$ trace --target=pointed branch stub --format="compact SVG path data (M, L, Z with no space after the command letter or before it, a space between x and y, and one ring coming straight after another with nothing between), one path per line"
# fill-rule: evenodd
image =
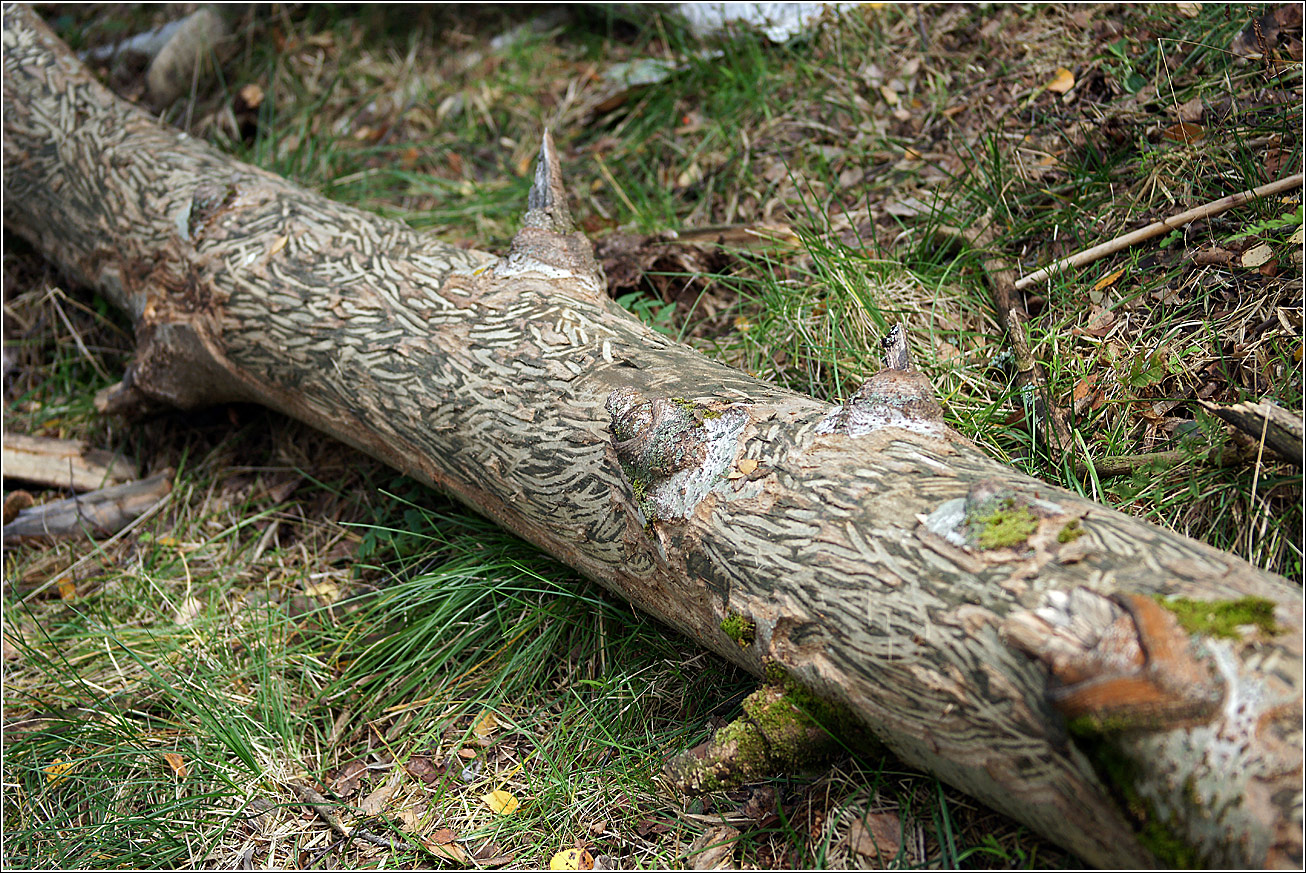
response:
M557 233L571 233L575 228L567 205L560 165L551 133L547 128L544 132L533 183L528 196L528 209L524 217L524 226L551 230Z
M551 134L545 129L535 174L521 228L514 238L510 250L493 271L496 278L507 279L528 275L556 280L568 280L577 291L594 299L606 297L606 282L601 268L595 260L592 246L586 237L576 229L569 210L557 152Z

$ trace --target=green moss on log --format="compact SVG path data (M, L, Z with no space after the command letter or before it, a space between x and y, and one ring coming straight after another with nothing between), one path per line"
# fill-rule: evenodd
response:
M1058 542L1064 544L1072 542L1082 536L1085 532L1080 523L1079 519L1072 519L1058 532L1057 539Z
M1197 601L1184 598L1168 598L1158 595L1155 600L1175 615L1181 626L1190 633L1233 639L1241 638L1238 627L1254 625L1270 637L1280 632L1274 620L1274 602L1267 599L1249 596L1233 600Z
M1024 545L1028 537L1038 529L1038 521L1026 507L1016 505L1014 500L1008 498L973 513L968 519L968 523L975 532L975 540L981 549L1014 548Z
M722 631L739 645L742 649L746 649L752 645L755 639L756 628L752 621L737 613L732 613L720 623Z

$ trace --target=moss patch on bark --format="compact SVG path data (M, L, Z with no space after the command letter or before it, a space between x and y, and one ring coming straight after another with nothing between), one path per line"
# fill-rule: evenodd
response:
M752 621L737 613L732 613L720 623L722 631L739 645L742 649L746 649L752 645L755 639L756 628Z
M1038 530L1038 521L1027 507L1018 505L1009 498L971 514L967 520L975 536L975 541L981 549L1013 548L1024 545L1030 535Z
M1197 601L1184 598L1166 598L1158 595L1156 601L1174 614L1182 627L1188 632L1232 639L1240 639L1239 627L1254 625L1270 637L1279 632L1274 619L1274 602L1267 599L1249 596L1234 600L1212 601Z

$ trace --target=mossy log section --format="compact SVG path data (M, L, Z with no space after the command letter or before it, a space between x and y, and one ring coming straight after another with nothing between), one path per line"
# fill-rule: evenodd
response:
M1189 860L1216 866L1300 866L1302 859L1302 602L1299 589L1240 560L1019 474L991 460L943 424L927 381L913 370L883 370L841 407L783 390L717 364L647 329L609 301L586 239L572 229L548 137L522 229L506 257L448 247L397 223L331 202L159 125L103 88L26 7L4 9L4 221L70 274L120 305L134 320L139 353L106 408L127 408L146 400L184 407L253 400L300 419L463 501L710 649L761 674L766 661L816 698L845 709L893 751L1100 866L1130 867ZM1186 626L1163 604L1166 598L1246 604L1267 622L1227 620L1227 635ZM733 614L754 628L746 646L721 629Z

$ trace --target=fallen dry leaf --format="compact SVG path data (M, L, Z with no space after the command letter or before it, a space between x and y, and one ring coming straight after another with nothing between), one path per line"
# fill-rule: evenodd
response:
M332 790L341 797L350 797L359 790L362 776L367 772L367 766L361 761L355 760L345 764L338 773L332 785Z
M397 811L395 816L401 828L405 831L411 833L417 833L421 827L420 817L416 810L410 807L405 807Z
M758 460L745 458L739 461L736 469L731 471L727 476L728 479L734 480L743 478L755 471L758 466Z
M315 597L322 598L329 602L335 602L340 596L340 591L339 586L329 579L325 578L314 581L311 580L305 583L305 594L310 597Z
M1095 291L1100 291L1114 284L1125 272L1123 267L1099 279L1091 288Z
M5 497L3 507L3 523L7 524L15 519L21 511L34 505L36 500L29 492L21 490L15 490Z
M693 841L687 852L687 861L692 870L729 870L736 869L734 857L740 835L737 829L727 826L721 826L710 829Z
M174 774L180 778L183 778L188 775L188 769L182 755L171 752L166 752L162 754L165 761Z
M1260 243L1243 252L1240 258L1241 265L1246 268L1254 268L1259 267L1269 261L1272 256L1272 251L1270 246L1265 243Z
M364 815L373 816L381 814L386 808L401 782L401 774L396 770L387 782L373 791L360 802L360 808Z
M496 814L508 815L514 812L520 805L518 799L509 793L499 789L481 797L482 801Z
M587 870L593 869L594 864L593 858L586 849L571 848L556 853L550 860L548 869L556 871Z
M1072 72L1065 68L1059 68L1055 73L1053 78L1046 84L1046 90L1063 94L1067 92L1074 87L1076 81Z
M486 710L474 725L472 730L475 735L479 737L486 737L495 732L498 728L498 723L496 718L494 712Z
M1204 114L1204 104L1201 96L1190 99L1177 107L1177 113L1180 121L1184 122L1197 123L1201 121Z
M422 843L425 849L431 854L439 858L443 858L460 865L470 866L471 861L469 855L458 842L439 843L427 838L423 838Z
M1097 384L1100 374L1094 373L1078 381L1072 393L1072 407L1076 415L1081 415L1086 408L1096 410L1106 401L1102 392L1098 389Z
M1082 328L1077 328L1072 331L1075 335L1086 335L1101 338L1107 335L1115 325L1118 317L1114 311L1106 309L1102 309L1093 314L1086 325Z
M867 859L873 863L883 864L895 858L900 850L901 824L899 817L891 813L865 815L855 820L850 828L849 837L850 844L854 853Z
M46 775L47 781L51 786L59 784L66 780L66 774L72 770L75 765L73 761L64 761L60 759L56 759L52 764L44 768L44 772Z
M439 775L439 770L429 758L424 756L412 756L404 767L409 775L427 785L431 785L438 781Z
M1165 128L1162 132L1163 138L1175 142L1181 142L1185 144L1191 144L1204 138L1205 132L1201 125L1188 122L1181 122Z

